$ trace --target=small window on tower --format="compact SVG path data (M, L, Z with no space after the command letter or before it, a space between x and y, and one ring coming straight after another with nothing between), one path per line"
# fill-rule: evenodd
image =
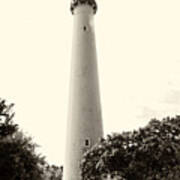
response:
M84 25L83 30L86 31L87 29L86 25L85 27Z
M85 139L85 147L90 147L90 139Z

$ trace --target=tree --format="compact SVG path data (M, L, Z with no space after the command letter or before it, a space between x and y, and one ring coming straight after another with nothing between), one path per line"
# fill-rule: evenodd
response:
M19 126L13 122L13 118L15 114L12 110L14 104L8 105L5 100L0 99L0 179L3 180L62 180L63 170L62 166L49 165L41 155L37 155L35 150L39 146L32 142L32 138L25 136L23 132L19 130Z
M180 176L180 116L173 118L166 117L161 121L155 119L151 120L147 126L136 131L127 132L119 133L115 133L111 135L108 135L106 139L102 139L94 146L84 154L81 164L81 172L83 180L97 180L104 176L108 174L119 177L119 179L130 180L178 180Z
M2 139L7 137L8 136L12 136L16 131L17 133L18 127L18 125L13 123L12 118L13 118L15 113L12 113L10 112L12 108L14 105L15 104L6 105L6 104L5 100L0 99L0 140L2 140Z
M43 171L43 166L45 162L43 157L40 156L35 153L35 148L38 146L34 143L33 143L31 138L29 137L24 136L24 134L19 130L18 125L13 122L14 113L10 111L12 111L13 104L7 105L5 101L1 99L0 100L0 179L5 180L40 180L42 179Z

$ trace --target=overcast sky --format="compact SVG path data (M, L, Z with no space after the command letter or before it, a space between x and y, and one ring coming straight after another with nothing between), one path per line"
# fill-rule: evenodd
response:
M124 1L116 0L98 0L98 11L96 15L95 21L100 83L101 97L103 118L105 133L118 132L129 130L143 126L153 117L161 118L169 115L174 116L180 113L180 4L180 0L128 0ZM69 80L72 39L72 27L73 17L69 10L70 0L0 0L0 97L5 99L10 103L16 103L15 109L16 115L15 120L25 132L34 137L34 141L42 146L39 150L43 155L47 156L47 160L51 163L59 165L63 164L64 158L65 133L68 108Z

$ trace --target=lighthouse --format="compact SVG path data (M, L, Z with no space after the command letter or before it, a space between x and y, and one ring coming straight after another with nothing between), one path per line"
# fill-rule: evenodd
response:
M98 78L97 58L96 49L95 33L94 20L94 16L97 11L97 5L95 0L73 0L71 4L71 10L73 17L73 30L72 53L71 65L70 88L69 107L68 114L67 127L66 148L65 157L64 176L64 180L80 180L80 162L85 151L93 146L103 135L103 129L101 111L100 96Z

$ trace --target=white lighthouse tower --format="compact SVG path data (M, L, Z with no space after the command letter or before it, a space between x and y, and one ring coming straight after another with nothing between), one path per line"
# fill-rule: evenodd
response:
M73 38L71 70L70 91L70 97L67 128L66 151L64 174L64 180L80 180L80 161L85 150L89 148L97 142L99 138L103 136L103 132L100 100L98 79L96 48L94 26L94 16L97 10L97 6L95 0L73 0L71 4L71 11L73 15L74 20L73 31Z

